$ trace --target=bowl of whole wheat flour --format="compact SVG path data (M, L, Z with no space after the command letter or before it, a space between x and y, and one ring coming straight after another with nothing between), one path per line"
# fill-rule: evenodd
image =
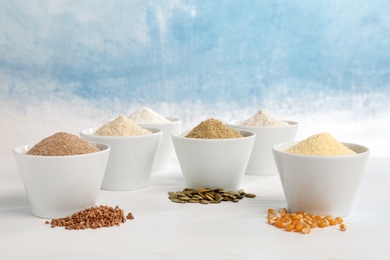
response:
M188 188L206 187L209 188L221 188L228 190L235 191L239 189L248 163L256 135L252 132L242 130L238 131L228 127L218 119L211 118L203 121L191 130L180 131L172 134L172 138L185 183Z
M32 210L33 215L44 218L57 218L67 216L85 208L94 206L100 189L110 153L110 148L108 145L99 143L89 143L75 135L63 132L59 132L51 136L45 138L35 145L30 144L15 148L13 152L18 170L22 177L23 182Z

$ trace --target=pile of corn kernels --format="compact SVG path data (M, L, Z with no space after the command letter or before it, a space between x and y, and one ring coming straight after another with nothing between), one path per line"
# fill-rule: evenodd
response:
M284 229L289 232L298 232L304 234L309 234L313 228L322 228L339 225L339 229L342 231L347 231L347 226L343 223L343 219L340 217L333 218L333 217L329 215L325 216L321 216L314 214L309 214L305 212L288 213L287 209L283 208L278 210L272 209L268 209L268 214L267 216L268 220L268 224L273 225L278 228Z

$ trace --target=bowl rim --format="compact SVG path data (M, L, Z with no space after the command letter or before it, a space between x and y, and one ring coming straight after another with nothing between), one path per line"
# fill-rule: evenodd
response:
M284 128L288 128L297 127L299 123L297 121L287 120L279 120L288 123L288 125L282 126L245 126L237 124L240 123L245 120L232 120L228 122L227 121L226 125L237 128L250 129L273 129Z
M185 140L199 141L208 142L216 142L231 141L244 140L242 139L252 138L256 137L256 133L252 131L248 130L244 130L242 129L238 130L242 136L242 138L216 138L212 139L208 138L195 138L185 137L184 134L188 134L191 130L192 129L184 129L186 130L181 130L173 132L171 135L174 138ZM242 135L242 133L244 133L247 135Z
M344 155L330 155L332 156L317 155L295 154L284 151L289 148L298 143L300 142L296 141L293 141L295 142L285 142L273 145L272 150L277 153L283 154L294 157L301 158L316 158L325 159L330 160L328 159L345 158L350 158L360 156L364 156L369 155L370 151L368 147L356 143L344 142L339 142L342 144L346 146L350 149L357 153L356 154ZM352 149L351 146L355 147L359 147L363 151L359 152L358 152ZM283 146L283 150L281 149Z
M152 132L152 134L139 135L129 136L104 136L96 135L92 134L96 131L97 128L88 128L80 131L79 133L81 137L84 136L88 136L92 137L97 140L102 140L103 144L105 139L117 140L120 139L134 139L149 138L156 135L161 135L163 131L162 129L153 127L141 127L144 129L148 130Z
M54 156L34 155L30 155L26 153L36 144L30 144L22 145L18 146L13 149L13 154L16 156L23 156L33 158L69 158L74 157L91 156L107 152L110 152L111 148L111 146L105 143L99 142L92 142L86 141L89 143L93 145L99 149L99 151L97 152L88 153L84 154L69 155L59 156ZM102 150L96 146L98 145L102 146Z

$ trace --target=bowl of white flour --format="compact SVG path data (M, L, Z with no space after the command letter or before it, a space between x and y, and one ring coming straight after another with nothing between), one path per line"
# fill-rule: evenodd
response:
M162 138L157 153L155 161L153 167L153 172L157 172L164 171L168 170L170 161L171 158L175 157L175 152L172 141L171 134L179 130L181 124L181 120L177 118L171 117L165 117L147 107L141 107L130 115L129 118L140 126L143 127L156 128L162 130Z
M272 147L277 144L281 143L294 141L296 135L298 124L297 122L277 119L269 114L266 110L262 109L246 120L235 120L225 124L237 130L247 130L256 133L256 137L255 141L245 174L250 175L264 176L265 175L277 175L278 173L274 160L272 152Z

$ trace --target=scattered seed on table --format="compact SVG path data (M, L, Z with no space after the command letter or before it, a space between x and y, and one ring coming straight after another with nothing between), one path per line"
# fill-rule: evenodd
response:
M303 234L309 234L313 228L324 228L340 224L339 228L342 231L346 231L347 227L343 224L343 219L340 217L333 218L331 215L322 216L314 214L310 214L305 212L295 212L289 213L286 208L282 208L278 210L272 209L268 209L268 216L267 214L268 224L269 224L281 229L283 229L288 232L294 231Z
M52 219L50 223L52 228L57 227L64 227L68 230L82 230L90 228L95 229L99 228L106 227L120 226L121 223L125 223L126 219L124 215L124 211L118 206L114 207L99 205L101 206L91 207L77 212L70 216L63 218L56 219ZM44 223L48 224L48 220Z
M215 204L224 201L230 201L236 203L240 200L244 198L254 198L257 196L252 193L247 193L242 189L235 191L227 191L222 188L211 189L209 188L199 187L194 189L186 188L181 191L168 191L168 197L172 202L179 203L188 203L186 202L194 203L207 204L211 203Z

